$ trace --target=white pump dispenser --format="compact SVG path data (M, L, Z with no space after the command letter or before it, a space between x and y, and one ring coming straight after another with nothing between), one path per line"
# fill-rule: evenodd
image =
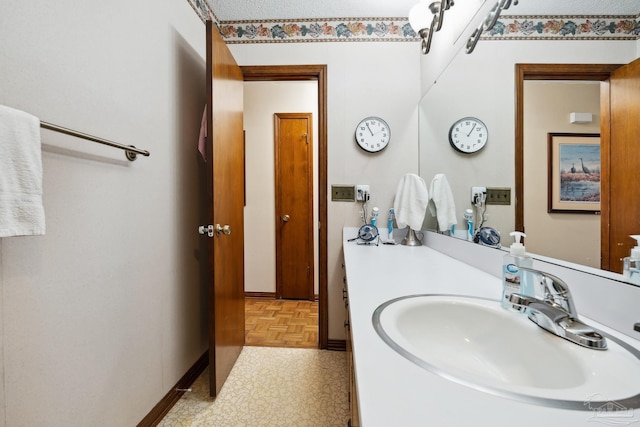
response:
M512 231L509 236L514 236L515 241L510 247L509 254L506 254L503 259L503 291L501 303L504 308L515 311L511 306L508 300L512 293L518 293L530 296L535 296L535 290L533 286L533 278L530 272L521 271L518 267L532 267L532 258L526 254L525 247L521 242L521 238L526 237L524 233L516 231Z
M636 246L633 248L631 250L630 256L623 259L623 276L631 282L635 284L640 284L640 235L631 235L630 237L636 240Z
M510 254L514 256L525 256L526 253L524 244L521 243L521 239L526 236L523 232L514 231L509 233L510 236L514 236L515 241L510 247Z

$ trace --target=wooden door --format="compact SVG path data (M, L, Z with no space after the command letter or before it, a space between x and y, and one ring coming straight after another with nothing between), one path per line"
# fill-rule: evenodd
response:
M288 299L314 299L313 242L313 181L312 117L310 113L276 113L275 119L276 219L276 297Z
M640 131L640 58L613 71L609 80L610 120L610 156L608 160L609 178L609 236L608 243L609 248L608 270L622 272L622 258L628 256L635 243L628 235L640 234L640 180L637 175L640 170L640 145L638 137ZM606 202L606 185L603 181L603 202ZM607 161L604 155L602 161Z
M208 108L207 145L205 176L206 224L214 225L216 229L207 246L208 253L206 270L208 288L209 316L209 364L210 394L215 397L219 392L244 345L244 222L243 213L244 183L243 110L243 76L241 71L212 21L207 21L207 104Z

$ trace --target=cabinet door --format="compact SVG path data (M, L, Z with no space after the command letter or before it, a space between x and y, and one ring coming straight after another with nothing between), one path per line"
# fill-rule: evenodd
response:
M343 298L345 305L345 325L346 346L349 381L349 399L350 419L348 423L349 427L360 427L357 395L357 391L355 379L355 369L353 357L351 331L348 294L346 279L346 276L344 279Z

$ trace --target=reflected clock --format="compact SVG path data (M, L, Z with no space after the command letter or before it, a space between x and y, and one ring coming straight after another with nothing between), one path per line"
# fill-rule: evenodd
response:
M488 140L488 131L486 126L480 119L473 117L465 117L454 122L449 131L449 142L454 149L465 154L472 154L484 148Z

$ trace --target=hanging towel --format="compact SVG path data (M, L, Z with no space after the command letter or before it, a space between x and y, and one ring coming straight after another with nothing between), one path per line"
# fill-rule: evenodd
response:
M416 174L408 173L402 177L398 185L394 201L394 209L396 221L399 229L408 226L415 230L421 230L429 199L427 187L423 179Z
M455 208L455 204L452 192L445 174L437 174L431 182L429 190L430 197L433 203L429 203L429 208L432 215L437 217L438 225L440 232L450 230L452 226L457 224Z
M41 154L40 123L39 119L27 113L0 105L0 237L27 235L45 235L45 219L42 198L42 177L43 173Z
M206 148L207 126L207 107L205 104L204 110L202 116L198 142L198 150L206 163Z

